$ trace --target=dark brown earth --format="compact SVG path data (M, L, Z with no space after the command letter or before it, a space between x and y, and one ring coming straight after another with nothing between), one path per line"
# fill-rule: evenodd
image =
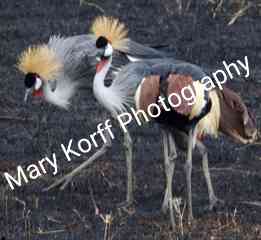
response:
M178 11L175 0L140 0L118 1L110 0L93 2L80 6L78 0L41 0L0 0L0 7L0 152L0 172L15 170L17 165L26 166L59 149L61 143L67 144L72 137L76 141L96 131L96 124L105 120L109 116L95 100L91 90L92 78L86 79L86 85L78 94L70 111L64 111L45 103L31 102L25 106L23 102L24 89L22 76L15 68L17 56L29 44L47 41L50 35L59 33L66 36L77 34L86 33L92 19L103 11L110 15L116 16L127 23L132 38L142 43L152 45L163 45L178 58L198 64L209 70L214 70L220 67L223 60L230 62L248 56L250 64L250 77L230 80L228 85L240 93L248 106L255 114L260 129L261 109L261 11L257 1L252 1L253 6L231 26L227 25L233 14L240 8L238 0L231 6L227 0L213 18L213 4L206 1L195 1L185 10ZM158 127L150 125L145 127L133 127L131 131L134 137L135 155L135 186L136 214L131 208L129 213L117 211L115 205L125 199L125 183L126 169L123 153L122 138L116 126L117 137L110 152L74 180L73 184L64 191L54 190L43 194L41 190L58 178L49 175L34 181L12 192L1 175L0 224L0 239L69 239L139 239L261 239L261 144L242 146L222 137L217 140L205 140L209 150L209 157L212 177L217 196L226 201L225 205L217 207L215 211L205 211L208 201L207 191L202 172L199 156L195 155L193 178L193 201L196 221L189 227L184 216L183 236L181 226L173 233L170 227L168 216L161 215L152 218L141 214L142 211L156 212L159 208L163 195L165 181L162 162L162 155ZM183 168L184 159L180 157L177 164L173 185L176 196L185 199L185 188ZM88 187L88 180L92 187L94 197L102 215L111 214L113 218L109 230L109 236L105 236L105 224L101 218L96 216ZM84 160L76 157L70 164L60 157L58 153L59 177L79 165Z

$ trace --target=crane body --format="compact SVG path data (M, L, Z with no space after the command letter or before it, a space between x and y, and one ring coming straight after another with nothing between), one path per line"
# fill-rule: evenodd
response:
M169 103L161 101L161 109L165 110L155 119L161 126L163 138L165 173L166 171L166 187L162 210L166 211L169 207L172 225L174 226L174 217L172 201L172 181L174 169L174 160L177 156L176 145L180 147L185 140L185 149L187 153L187 159L185 164L189 219L193 219L192 208L191 183L192 159L192 151L194 147L198 148L202 156L202 164L208 187L210 206L214 205L217 201L212 185L208 168L207 150L200 138L205 135L217 136L218 130L241 142L246 143L254 140L256 133L256 129L252 119L247 114L247 110L241 99L232 94L220 94L215 90L207 92L199 81L202 77L206 76L203 70L198 66L171 58L158 51L145 47L126 38L127 33L124 26L117 20L110 18L103 17L94 22L92 29L94 33L84 46L83 36L78 36L79 45L73 44L75 50L70 49L61 59L69 58L68 62L61 64L64 68L57 67L58 73L62 72L61 79L70 79L68 86L63 80L52 83L51 79L58 79L59 74L51 77L48 91L52 93L67 86L69 90L76 89L70 73L75 73L78 68L77 61L82 61L85 56L90 57L96 56L100 58L96 66L96 72L93 83L93 92L98 101L111 113L114 118L133 107L146 113L148 105L157 103L164 96L168 99L174 93L182 93L182 89L190 87L191 91L196 97L194 104L188 104L191 99L185 103L181 102L176 108ZM124 133L124 144L126 153L127 171L127 190L126 203L130 205L133 201L132 170L132 139L127 129ZM103 147L93 156L72 172L57 181L46 190L52 188L64 182L62 188L66 186L74 176L100 156L104 154L111 145L110 137ZM34 86L36 95L45 79L38 72L33 81L27 75L25 80L27 87ZM122 66L122 62L115 57L115 52L130 59L139 61ZM62 106L67 106L67 104L57 104L64 95L68 100L73 94L64 91L62 95L56 94L57 99L53 98L55 104ZM110 86L106 86L105 79L109 76L113 78ZM222 114L231 111L231 115L235 116L232 121L228 116ZM230 104L232 99L242 107L237 109L234 104ZM37 71L26 71L21 68L24 73L33 73ZM54 49L62 45L53 43ZM244 116L243 123L240 117ZM74 55L76 59L76 63L73 59ZM92 61L88 66L93 65ZM166 107L171 111L166 111Z
M151 61L141 61L134 63L129 63L116 72L113 81L109 87L105 86L104 81L113 61L113 40L116 39L117 45L124 45L124 40L126 33L121 24L120 30L120 34L106 37L106 33L97 36L96 46L99 50L98 55L99 61L96 67L96 73L94 78L93 87L94 93L101 104L115 116L117 113L121 113L133 105L139 110L147 111L149 105L155 104L160 96L164 96L170 100L170 95L180 92L189 86L194 90L196 96L196 100L193 104L181 103L177 105L169 103L172 111L164 111L155 120L160 123L163 134L163 138L166 179L166 186L165 195L162 207L163 210L169 207L172 226L174 226L174 216L172 204L172 180L174 168L174 158L177 156L175 146L175 141L173 137L173 128L187 136L187 157L185 167L186 177L188 208L188 219L193 220L191 185L192 157L193 148L197 145L203 157L203 168L209 191L210 207L218 200L215 195L213 189L208 168L208 162L204 145L197 141L197 137L205 135L210 135L217 136L219 129L220 120L222 118L219 98L216 91L208 92L200 81L206 75L200 67L189 63L174 61L170 59L154 59ZM127 158L129 169L128 188L127 201L133 198L131 179L132 179L131 158ZM109 28L105 22L105 33ZM126 128L124 133L129 134ZM233 132L236 129L232 125ZM106 22L106 18L101 20ZM98 24L100 29L102 25Z

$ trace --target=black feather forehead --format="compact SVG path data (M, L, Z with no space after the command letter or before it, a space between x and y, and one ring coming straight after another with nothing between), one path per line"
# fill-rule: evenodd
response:
M107 46L108 42L109 42L107 38L103 36L100 36L96 41L96 47L99 48L105 48Z
M25 76L24 83L26 88L32 88L35 83L36 83L36 79L37 75L36 73L27 73Z

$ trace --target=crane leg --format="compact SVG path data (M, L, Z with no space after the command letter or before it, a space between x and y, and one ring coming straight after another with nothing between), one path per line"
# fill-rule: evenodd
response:
M222 203L222 200L220 200L216 197L212 183L209 170L208 163L208 155L206 146L201 142L202 141L197 140L196 145L199 151L202 156L202 166L205 179L207 184L209 199L209 208L211 211L218 201L221 201Z
M163 213L164 211L165 213L169 206L170 213L170 217L171 223L173 230L175 230L175 223L174 210L172 200L173 200L172 185L172 181L174 170L174 159L176 151L174 140L169 139L173 137L163 129L163 137L164 157L164 161L166 177L166 187L164 199L162 206Z
M124 146L126 159L127 173L127 188L126 201L122 203L118 204L118 207L125 207L129 206L133 203L134 199L133 194L133 163L133 145L131 137L128 131L126 132L124 132Z
M195 129L191 129L189 130L188 143L187 154L185 166L184 166L186 177L187 192L188 210L188 222L190 223L193 219L192 200L191 180L192 166L192 154L195 131Z
M106 143L104 143L102 147L89 158L86 160L71 172L67 174L61 178L57 180L52 184L46 188L43 189L44 193L46 191L48 191L58 186L60 186L59 190L64 190L67 185L71 182L73 178L77 175L84 169L94 162L97 159L106 153L109 148L111 148L112 144L111 138L107 132L105 132Z
M175 141L172 134L169 134L169 144L170 152L169 154L170 160L175 160L177 157L177 153Z
M167 153L164 152L164 157L165 159L165 154L167 154L169 159L171 162L175 160L177 157L176 145L172 135L173 134L169 134L165 133L168 135L166 143L165 144L163 139L164 148L166 148ZM162 212L166 213L168 209L168 186L166 186L165 191L164 198L161 209L162 211ZM173 164L173 166L170 170L170 177L173 179L174 170L175 166L174 162ZM164 146L167 145L166 147Z

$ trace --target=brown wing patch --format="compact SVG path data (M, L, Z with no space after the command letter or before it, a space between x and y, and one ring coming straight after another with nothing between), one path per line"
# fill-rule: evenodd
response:
M182 75L178 74L170 74L167 80L168 84L167 93L168 96L172 94L173 93L175 93L180 96L181 102L181 104L173 109L177 112L181 114L188 115L190 114L192 109L193 105L188 105L187 101L182 97L181 90L185 87L189 86L190 85L194 93L195 93L195 90L193 84L193 80L191 76ZM178 102L177 101L176 96L172 96L170 99L174 104Z
M217 91L219 96L220 102L221 111L220 126L220 131L232 137L233 139L242 143L246 143L255 141L256 139L257 130L255 121L251 117L248 112L247 108L240 96L233 91L225 87L224 87L222 91Z
M224 99L230 108L234 109L240 113L242 114L242 116L244 124L246 124L249 119L248 111L247 108L243 102L239 95L234 92L226 87L224 87L223 90L223 95Z
M139 101L139 108L145 111L147 111L148 107L151 103L156 103L158 97L160 93L160 76L158 75L151 75L153 76L149 76L144 79L141 85Z

